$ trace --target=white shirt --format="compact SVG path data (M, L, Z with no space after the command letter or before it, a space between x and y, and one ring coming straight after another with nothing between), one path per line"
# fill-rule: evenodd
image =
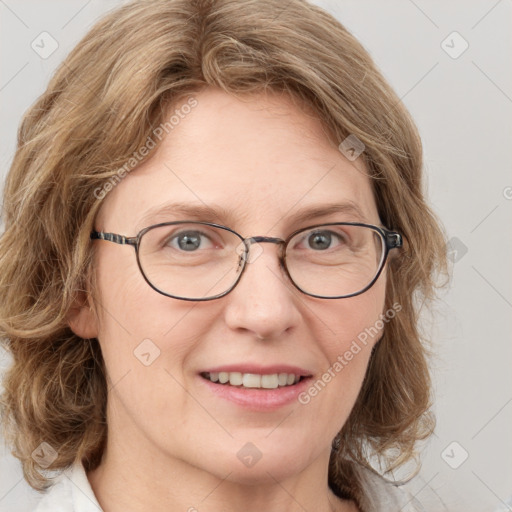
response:
M63 472L58 478L56 482L44 496L34 512L103 512L94 494L82 465L78 464ZM423 507L409 493L367 470L362 470L361 475L365 492L364 512L425 512Z
M44 496L38 504L35 512L103 512L95 496L82 465L78 464L66 470L59 476L56 482Z

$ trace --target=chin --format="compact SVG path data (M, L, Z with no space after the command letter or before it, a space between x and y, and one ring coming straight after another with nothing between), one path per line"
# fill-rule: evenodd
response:
M243 464L233 464L231 460L226 466L227 472L218 477L224 478L229 474L227 480L241 485L252 486L256 486L268 484L275 484L276 481L280 482L289 478L299 473L303 470L303 464L297 463L285 464L276 457L267 457L266 461L261 460L251 467L244 467Z
M230 481L243 485L262 485L284 480L305 470L318 456L306 451L303 444L285 446L280 440L276 440L262 439L253 443L249 441L245 442L235 441L224 447L220 452L212 453L208 458L209 463L205 464L206 460L203 456L201 462L202 469L214 475L220 479L226 479Z

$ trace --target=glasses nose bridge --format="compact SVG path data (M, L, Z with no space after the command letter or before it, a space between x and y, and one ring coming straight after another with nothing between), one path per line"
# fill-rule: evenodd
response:
M271 243L279 245L281 247L283 247L286 242L283 239L279 238L263 236L256 236L252 237L244 238L244 242L248 250L250 246L256 243Z
M283 249L286 243L286 241L280 238L263 236L253 236L255 237L250 237L243 239L246 250L247 258L250 262L249 250L250 252L251 245L255 244L266 243L270 243L278 245L280 249L279 256L281 264L283 261Z

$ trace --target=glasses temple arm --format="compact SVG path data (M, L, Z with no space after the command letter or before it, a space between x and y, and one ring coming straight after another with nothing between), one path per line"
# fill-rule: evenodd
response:
M137 243L137 237L128 237L121 235L113 233L108 233L95 231L91 231L90 239L96 239L108 241L119 244L124 245L131 245L135 246Z

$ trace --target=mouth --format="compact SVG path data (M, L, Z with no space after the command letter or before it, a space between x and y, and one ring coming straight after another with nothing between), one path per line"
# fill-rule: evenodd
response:
M280 388L291 387L310 377L293 373L283 373L261 374L256 373L226 372L224 371L218 372L201 372L201 377L213 383L231 387L251 389L267 389L271 390Z
M263 412L270 412L297 403L299 394L308 388L314 375L302 367L286 364L264 365L246 362L229 364L205 369L198 373L199 388L210 397L220 398L224 402L229 402L236 407L241 407L247 410Z

